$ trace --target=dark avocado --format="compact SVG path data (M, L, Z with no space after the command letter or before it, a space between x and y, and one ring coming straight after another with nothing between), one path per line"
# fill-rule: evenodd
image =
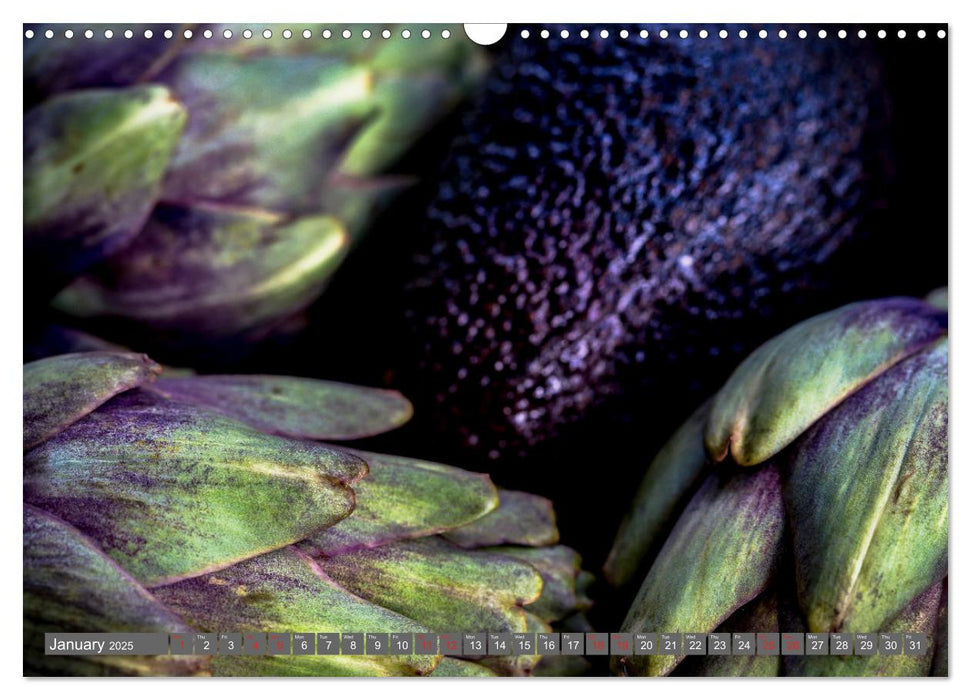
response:
M708 39L659 38L655 27L644 40L634 28L629 38L581 39L577 35L521 38L518 29L504 46L481 100L470 112L444 166L419 246L407 299L408 317L420 355L422 387L436 404L441 429L492 458L521 455L595 412L644 431L652 413L684 417L755 346L800 319L869 291L856 283L867 246L893 244L884 214L895 169L889 135L890 105L879 58L870 42L768 37L718 38L714 27Z

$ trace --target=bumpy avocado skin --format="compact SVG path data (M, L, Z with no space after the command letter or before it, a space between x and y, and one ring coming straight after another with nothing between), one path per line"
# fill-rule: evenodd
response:
M442 172L421 240L406 301L427 391L437 405L441 428L492 458L523 454L604 405L622 406L621 419L642 408L676 412L702 398L743 355L776 332L844 298L855 254L873 240L893 172L888 142L888 105L879 63L864 42L738 39L696 38L658 38L654 27L649 38L607 39L547 39L515 37L505 45L481 100L470 112Z

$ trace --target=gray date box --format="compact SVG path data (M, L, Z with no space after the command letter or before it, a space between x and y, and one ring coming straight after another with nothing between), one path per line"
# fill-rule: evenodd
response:
M879 638L879 653L882 655L898 655L902 654L903 646L903 635L899 633L880 633Z
M633 642L633 633L612 633L610 636L610 655L615 656L625 656L632 655L634 647Z
M687 656L696 656L706 655L707 651L707 635L700 633L684 633L684 654Z
M439 634L438 641L440 653L446 655L459 656L462 652L462 641L459 633L444 633Z
M878 635L875 633L858 633L854 635L854 654L858 656L869 656L876 655L878 650Z
M783 633L781 636L781 655L805 655L805 635L802 633Z
M757 655L762 656L774 656L780 654L780 641L778 633L757 633Z
M504 633L488 633L488 655L493 656L513 655L513 639L512 634Z
M634 655L654 655L658 654L658 633L634 633Z
M830 642L828 633L805 633L805 654L813 656L824 656L829 654Z
M194 643L195 653L199 655L215 655L217 652L217 635L214 633L196 633L194 636Z
M462 636L462 654L465 656L485 656L488 652L488 638L486 633L464 633Z
M733 633L733 655L747 656L756 654L756 642L754 633Z
M732 644L731 633L710 633L708 636L708 654L714 656L731 655Z
M561 655L585 655L585 637L584 633L574 632L570 633L565 632L560 634L560 651Z
M269 633L267 641L267 653L273 655L290 655L290 633Z
M314 635L309 633L292 633L292 654L297 655L313 655L315 652L314 639Z
M366 633L365 638L365 651L367 655L387 655L389 652L389 633Z
M220 633L218 636L218 654L223 655L238 655L242 654L242 633Z
M537 647L539 655L559 655L560 651L560 637L559 633L537 633Z
M194 652L194 635L187 633L180 633L176 634L170 634L170 653L174 655L192 655Z
M340 652L340 634L335 632L333 633L317 633L316 638L316 655L338 655Z
M415 653L421 655L438 655L438 635L433 633L415 633Z
M659 654L664 655L679 655L683 653L683 635L680 633L659 633Z
M414 643L413 634L409 633L391 633L389 642L392 655L410 655L414 653Z
M364 655L364 637L363 633L341 633L341 655L352 656L359 656Z
M852 655L854 647L853 635L849 633L830 633L830 654L835 655Z
M904 633L903 638L903 650L905 655L918 656L926 655L928 648L928 644L927 635L923 633Z
M608 637L607 633L586 633L586 655L590 656L595 655L608 655L609 649Z
M513 653L516 655L532 655L536 654L535 633L513 633Z
M261 632L247 632L243 634L243 655L263 655L267 654L266 634Z

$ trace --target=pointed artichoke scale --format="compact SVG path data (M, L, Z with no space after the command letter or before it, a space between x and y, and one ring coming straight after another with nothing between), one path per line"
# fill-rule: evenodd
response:
M26 504L23 511L24 576L24 673L85 675L122 674L159 674L180 675L204 671L205 663L196 658L160 657L92 657L78 658L44 655L44 633L101 632L192 632L192 628L100 550L97 545L69 524L50 514Z
M348 450L366 461L369 466L368 476L355 484L356 506L354 513L339 523L315 534L299 546L314 556L329 556L460 529L485 518L496 509L499 501L496 488L486 475L421 460L354 450Z
M542 578L534 568L524 562L504 556L485 552L463 550L439 538L416 539L315 559L324 571L341 585L361 596L425 624L433 630L448 632L464 630L527 632L527 616L522 606L538 599L542 590Z
M446 539L464 548L470 548L509 544L538 547L555 544L559 539L552 502L538 495L518 491L500 490L498 507L483 517L444 533Z
M812 631L877 631L919 593L941 581L947 571L948 506L948 434L947 343L945 338L892 367L830 412L795 443L787 453L784 473L784 492L792 524L800 602Z
M611 585L621 586L630 582L644 563L651 551L659 546L663 533L675 514L678 506L698 483L706 472L707 460L703 442L703 434L711 406L709 401L702 404L659 451L650 464L634 497L633 505L624 518L604 566L604 573Z
M219 572L153 588L156 597L200 629L209 631L234 630L306 632L313 633L326 631L425 632L430 630L413 620L355 595L335 582L310 558L294 547L287 547L240 562ZM409 656L317 655L312 657L220 657L214 660L213 669L215 675L301 675L354 676L428 675L440 659L434 656Z
M51 357L26 364L23 369L24 385L23 391L24 411L24 451L34 447L66 428L118 394L153 381L162 369L145 355L127 352L93 351Z
M318 294L349 251L349 239L342 225L330 216L310 216L291 220L272 212L233 207L160 205L156 208L140 236L123 251L106 261L97 271L74 282L53 300L56 307L77 317L121 317L137 328L147 327L164 333L170 344L199 343L214 336L230 336L271 323L306 306Z
M24 455L24 500L50 511L79 528L140 581L149 585L199 575L300 540L347 517L355 507L351 485L366 474L366 463L353 455L315 443L261 434L236 421L181 403L171 402L139 389L122 394Z
M389 431L406 423L412 415L412 407L409 401L398 392L319 380L284 376L242 375L211 375L179 378L165 378L152 388L168 397L202 406L245 423L264 432L291 437L321 440L350 440L368 437Z
M817 420L851 394L893 365L943 336L947 327L946 313L916 299L896 298L851 304L800 323L757 349L738 368L715 397L705 432L705 448L716 462L730 455L735 463L747 466L761 464L776 454Z
M776 566L782 541L785 516L778 470L772 464L756 470L713 474L708 477L686 508L651 567L622 626L625 632L671 631L676 632L711 632L741 606L762 593L770 583ZM622 670L629 675L668 675L681 660L679 656L632 656L625 659Z
M24 115L24 233L25 255L36 278L27 281L42 292L53 293L78 274L131 241L140 230L159 195L162 179L186 119L186 112L166 88L155 84L122 89L67 92L43 103Z

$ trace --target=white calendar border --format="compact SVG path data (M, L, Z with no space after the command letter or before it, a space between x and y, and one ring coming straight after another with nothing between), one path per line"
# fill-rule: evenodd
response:
M14 466L20 458L21 379L13 369L22 363L22 242L12 221L3 235L0 282L7 312L5 337L12 339L0 346L3 358L2 422L6 485L2 507L4 570L2 589L6 600L4 625L11 645L1 659L5 677L15 679L16 692L36 698L128 698L137 693L139 700L156 700L172 696L213 698L231 693L234 700L271 694L387 694L397 699L461 696L462 700L533 697L537 694L570 697L615 693L716 694L723 700L764 695L819 699L820 694L873 692L865 683L880 683L871 689L890 699L925 691L954 697L971 675L958 656L962 634L971 628L965 599L951 601L950 681L848 679L788 679L769 684L759 680L673 679L536 679L477 682L454 680L390 679L379 681L318 680L220 679L209 682L151 679L132 682L71 679L52 681L22 679L20 631L22 626L21 601L21 474ZM953 3L928 0L851 5L844 0L804 0L802 7L776 1L700 0L690 3L649 3L645 1L594 0L585 7L578 3L490 0L478 4L424 0L375 0L338 4L288 0L273 0L262 7L236 1L165 0L158 3L50 0L44 3L7 2L2 35L5 94L14 95L22 88L20 24L27 21L155 22L160 21L319 21L350 22L400 21L559 22L835 22L950 22L952 124L971 124L971 41L961 38L971 33L967 10ZM968 321L971 310L971 276L951 275L950 338L959 362L952 362L952 425L969 425L971 398ZM971 172L971 132L952 128L952 232L950 264L952 271L965 272L971 265ZM11 164L22 162L21 117L11 108L3 115L4 201L8 212L21 211L19 170ZM956 590L968 579L968 521L951 508L952 548L950 575ZM952 503L968 496L969 431L951 431ZM933 681L934 687L916 687Z

